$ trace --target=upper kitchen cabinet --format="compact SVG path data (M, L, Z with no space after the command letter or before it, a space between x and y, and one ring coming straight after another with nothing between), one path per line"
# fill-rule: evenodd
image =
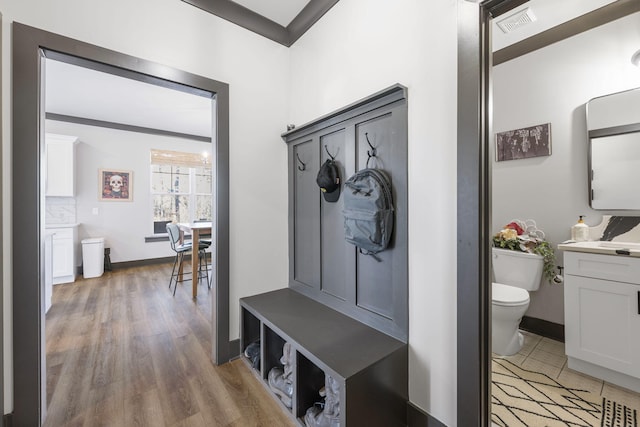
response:
M45 136L46 146L46 196L63 197L75 197L75 147L78 142L78 138L73 136L51 134L47 133Z

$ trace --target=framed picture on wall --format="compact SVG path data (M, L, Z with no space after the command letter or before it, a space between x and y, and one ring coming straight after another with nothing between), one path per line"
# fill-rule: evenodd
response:
M113 169L99 169L99 200L104 201L132 201L133 179L133 172L129 170Z
M551 155L551 124L548 123L514 130L496 133L496 161L514 160Z

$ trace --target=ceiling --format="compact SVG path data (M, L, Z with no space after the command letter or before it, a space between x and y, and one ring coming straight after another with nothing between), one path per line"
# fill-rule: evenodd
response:
M212 98L190 94L185 92L110 74L46 58L45 103L46 113L134 126L203 137L211 137L212 127Z
M121 77L53 60L46 59L46 90L45 107L47 113L118 123L210 138L212 126L212 101L208 98ZM536 17L535 21L504 34L494 22L493 37L494 52L498 50L607 4L614 0L531 0L525 4L500 17L496 21L529 7ZM182 0L212 4L233 4L243 10L248 9L267 18L273 24L284 28L290 25L308 5L322 3L325 9L333 6L338 0L281 0L275 1L251 0Z
M516 8L493 20L492 33L493 50L496 51L575 18L614 2L614 0L530 0L528 2ZM506 34L498 26L498 22L522 11L529 8L535 17L534 21L521 26Z
M288 47L294 43L340 0L272 0L268 1L262 0L181 0L186 3L196 7Z
M234 2L267 18L275 22L286 28L310 1L308 0L279 0L275 1L255 0L234 0Z

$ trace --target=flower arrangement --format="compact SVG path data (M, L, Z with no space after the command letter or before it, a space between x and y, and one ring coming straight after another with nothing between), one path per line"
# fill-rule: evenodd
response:
M508 224L499 232L493 236L493 246L499 248L524 252L534 253L543 257L543 275L550 284L554 284L556 258L553 248L549 242L545 240L545 236L543 232L537 228L534 220L528 220L524 222L519 220L514 220Z

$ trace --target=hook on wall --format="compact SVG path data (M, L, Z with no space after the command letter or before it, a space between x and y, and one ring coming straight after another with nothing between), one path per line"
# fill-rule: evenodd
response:
M331 161L335 161L335 157L337 156L332 155L329 151L327 146L325 143L324 147L328 155L331 159Z
M377 147L374 147L371 143L368 136L368 131L365 135L368 144L371 149L372 150L367 150L368 159L367 160L366 166L368 169L369 165L369 161L373 158L377 158Z
M307 170L306 169L306 165L300 158L299 153L296 153L296 155L297 159L302 166L298 165L298 170L303 171Z

